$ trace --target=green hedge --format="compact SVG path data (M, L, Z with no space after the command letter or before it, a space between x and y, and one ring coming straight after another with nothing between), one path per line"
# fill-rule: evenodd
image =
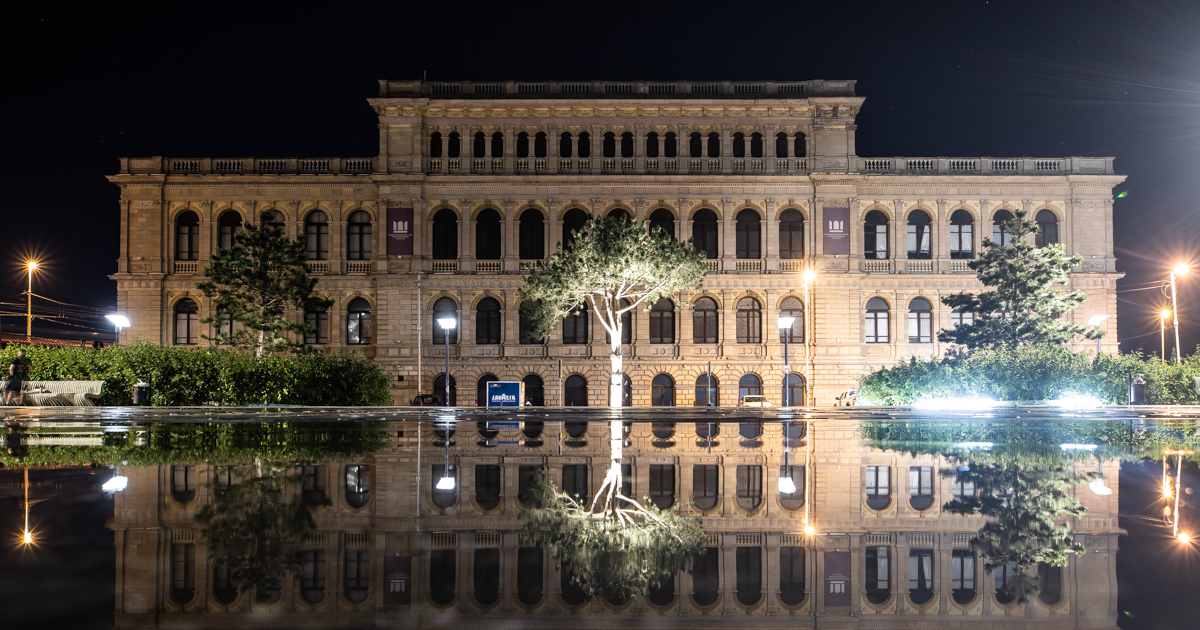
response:
M145 342L102 349L11 345L0 352L0 361L6 367L19 350L25 349L29 380L104 380L101 405L130 405L134 385L141 380L151 383L151 403L156 406L284 404L342 406L389 405L388 379L379 366L361 357L343 357L314 353L297 356L273 356L260 358L226 349L162 347Z
M1200 404L1192 377L1200 376L1200 351L1178 365L1140 354L1112 355L1103 354L1099 356L1073 352L1063 346L1040 346L1031 348L977 350L970 353L953 353L941 359L919 360L915 358L891 368L884 368L864 376L860 381L859 396L865 403L885 405L906 405L926 399L979 395L1005 401L1048 401L1067 395L1093 396L1109 404L1127 403L1129 375L1142 373L1147 385L1147 402L1153 404Z

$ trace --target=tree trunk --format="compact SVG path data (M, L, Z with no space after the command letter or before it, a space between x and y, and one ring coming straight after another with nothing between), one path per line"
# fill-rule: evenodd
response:
M621 339L621 325L618 317L618 322L615 328L615 333L611 335L610 352L610 381L609 406L617 408L621 407L623 403L623 361Z

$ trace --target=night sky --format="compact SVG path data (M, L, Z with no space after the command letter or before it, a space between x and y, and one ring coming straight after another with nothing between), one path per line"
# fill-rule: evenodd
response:
M365 100L377 93L376 79L600 79L855 79L866 103L858 120L859 156L1116 156L1116 171L1129 176L1115 210L1118 268L1126 273L1119 312L1122 348L1158 351L1158 314L1166 299L1151 283L1164 279L1174 260L1200 263L1200 219L1192 201L1199 191L1200 151L1195 150L1200 123L1200 2L1022 2L969 0L941 3L781 3L777 7L735 3L604 3L602 13L564 2L464 4L256 3L217 4L25 3L2 19L5 85L1 92L6 211L0 257L0 302L20 302L25 281L19 261L32 253L45 260L46 272L35 278L35 292L72 304L113 308L118 244L118 190L104 179L117 170L117 156L373 156L377 151L376 119ZM1179 286L1185 354L1200 344L1200 268ZM18 320L5 317L5 331L16 332Z

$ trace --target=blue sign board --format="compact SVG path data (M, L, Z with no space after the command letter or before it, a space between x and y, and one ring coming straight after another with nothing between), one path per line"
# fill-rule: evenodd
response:
M498 407L522 407L524 400L524 383L520 381L491 381L486 384L487 399L486 404L487 408Z

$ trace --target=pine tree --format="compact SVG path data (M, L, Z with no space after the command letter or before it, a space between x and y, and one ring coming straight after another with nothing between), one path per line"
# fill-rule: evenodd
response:
M234 233L232 246L227 249L219 249L204 270L207 280L198 283L198 287L213 303L213 314L203 319L202 323L218 325L218 333L206 339L240 348L252 349L256 356L301 348L301 344L280 333L313 334L312 327L301 321L293 321L287 317L288 309L323 311L331 305L331 301L311 296L318 280L308 276L306 266L306 245L304 239L287 240L282 228L270 226L272 211L263 211L258 226L251 224Z
M1000 224L1011 236L1011 246L984 239L985 250L980 257L968 263L983 284L995 289L975 294L965 292L943 297L941 302L961 313L973 313L973 323L938 332L939 341L951 342L970 349L985 347L1014 347L1037 344L1064 344L1081 335L1095 338L1100 332L1068 321L1060 317L1084 301L1087 295L1080 291L1065 293L1053 287L1069 282L1068 272L1083 261L1081 255L1067 256L1061 243L1036 248L1030 237L1039 231L1036 223L1026 220L1025 210L1018 210L1014 219Z

